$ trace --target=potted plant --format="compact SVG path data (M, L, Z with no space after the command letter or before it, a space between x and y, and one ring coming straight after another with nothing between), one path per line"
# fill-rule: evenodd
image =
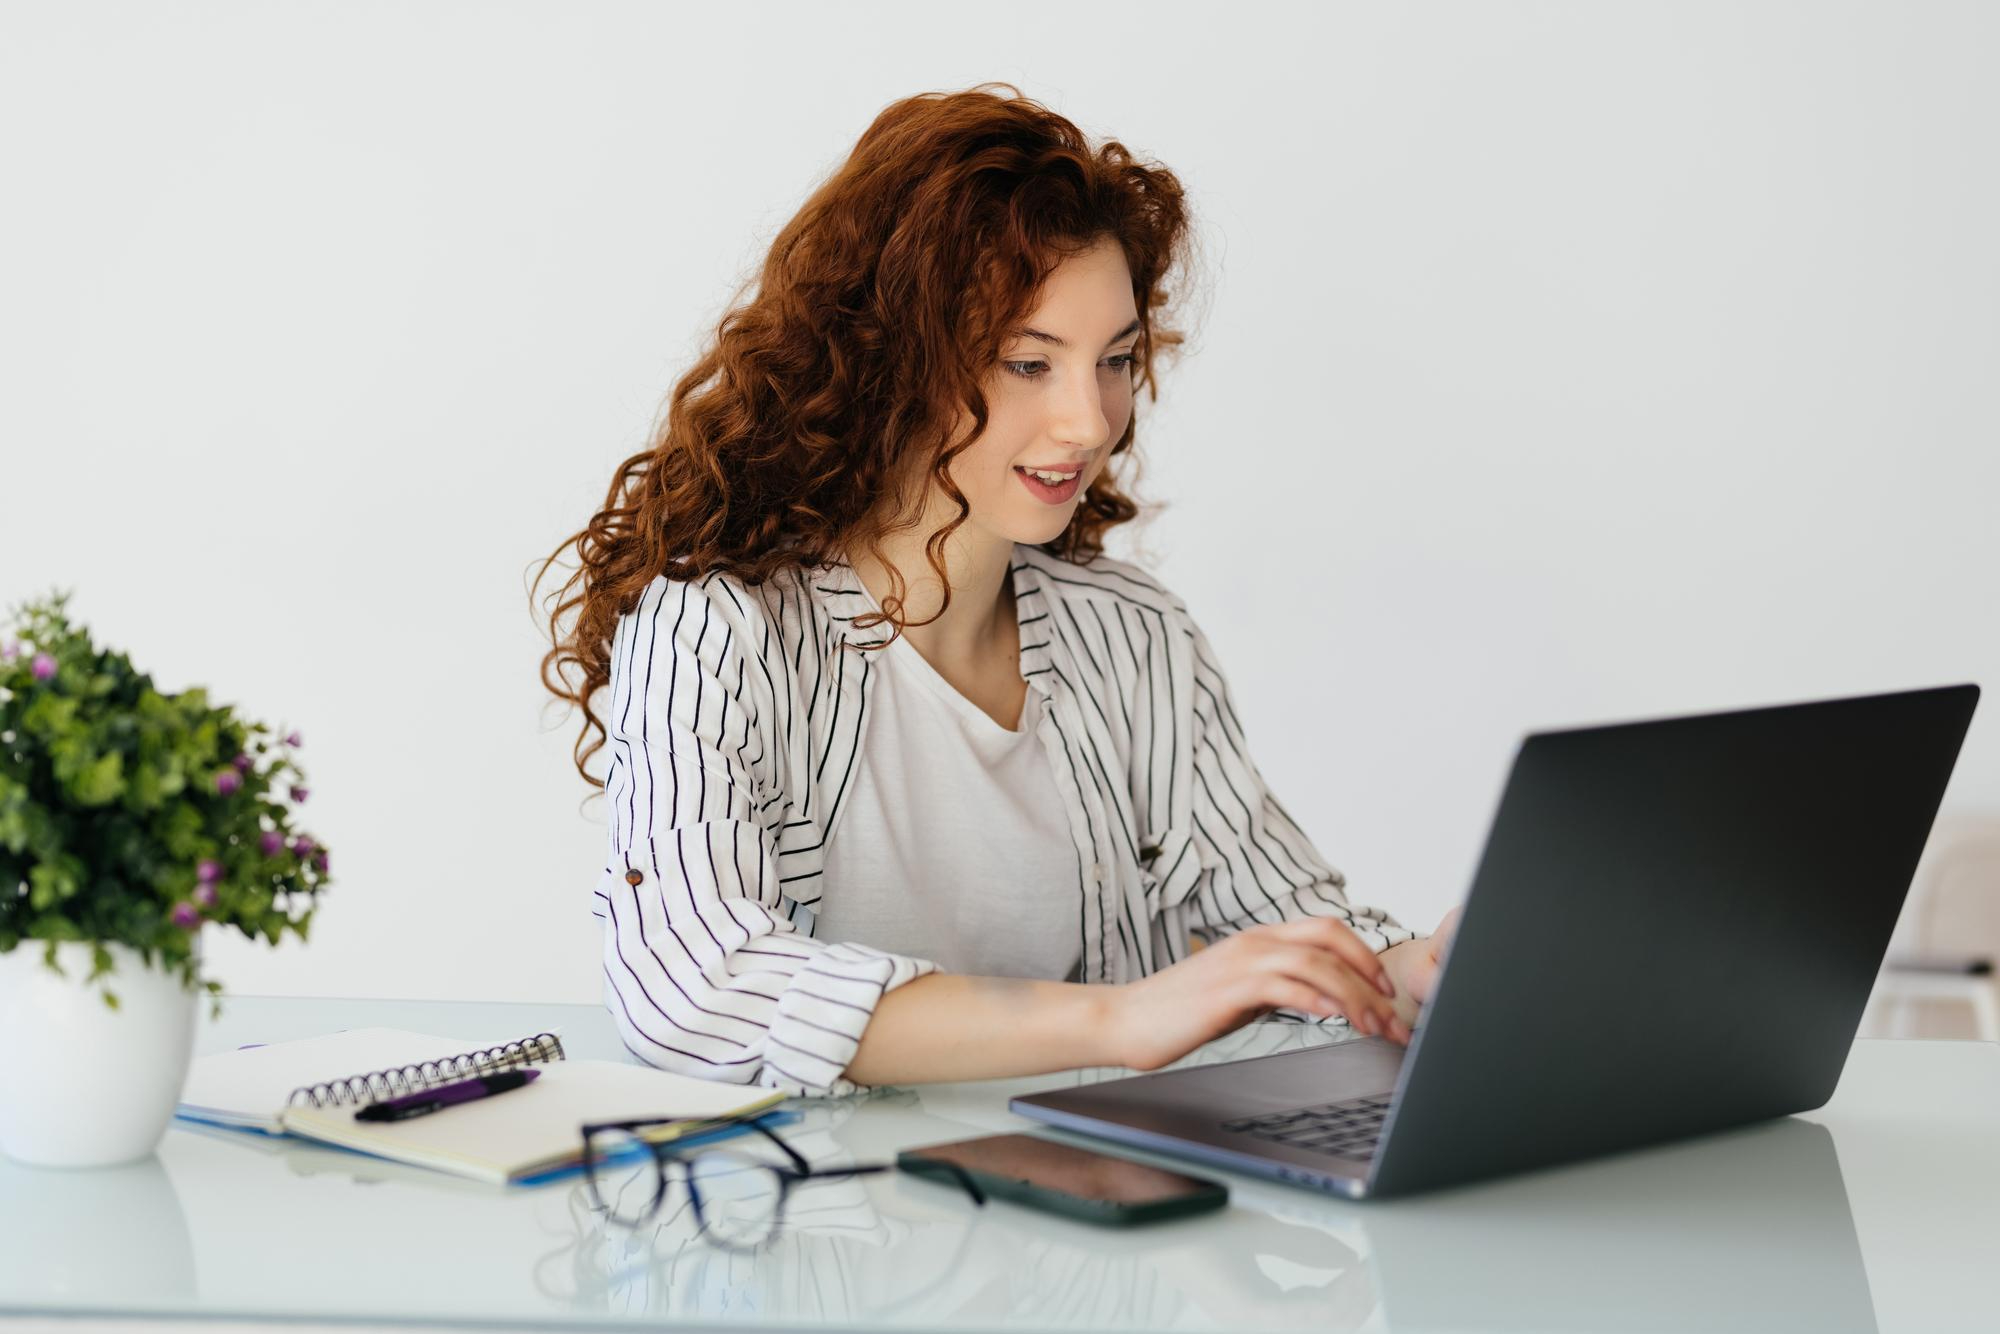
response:
M294 808L309 796L296 756L302 740L211 704L204 688L164 694L121 653L99 650L67 614L68 593L60 592L15 607L9 631L0 631L0 1026L8 1045L0 1088L0 1154L42 1166L107 1165L146 1157L158 1145L185 1083L199 995L205 990L219 1013L221 985L201 973L200 932L210 924L277 944L288 930L305 939L318 894L328 885L328 850L293 825Z

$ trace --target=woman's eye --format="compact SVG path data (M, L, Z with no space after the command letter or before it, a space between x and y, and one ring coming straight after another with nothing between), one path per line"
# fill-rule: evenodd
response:
M1002 361L1002 366L1012 373L1026 379L1040 378L1041 373L1047 369L1047 363L1036 361ZM1103 363L1114 371L1121 373L1129 371L1137 359L1134 353L1112 355Z

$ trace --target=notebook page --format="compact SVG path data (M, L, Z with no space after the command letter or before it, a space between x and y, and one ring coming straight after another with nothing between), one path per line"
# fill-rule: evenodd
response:
M780 1091L705 1080L620 1061L572 1059L538 1067L539 1077L523 1087L397 1122L357 1122L353 1107L289 1108L282 1117L285 1128L297 1134L388 1158L498 1183L571 1163L580 1159L582 1123L667 1116L698 1121L742 1115L774 1105L786 1096Z
M534 1035L512 1035L494 1040L436 1036L389 1028L359 1028L308 1038L206 1055L193 1060L175 1114L275 1134L284 1133L278 1114L294 1089L379 1070L439 1060L459 1054L502 1046Z

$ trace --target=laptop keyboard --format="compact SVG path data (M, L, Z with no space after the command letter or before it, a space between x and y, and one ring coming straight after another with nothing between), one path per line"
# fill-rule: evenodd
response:
M1260 1115L1224 1122L1221 1129L1348 1159L1365 1160L1373 1156L1392 1097L1388 1093Z

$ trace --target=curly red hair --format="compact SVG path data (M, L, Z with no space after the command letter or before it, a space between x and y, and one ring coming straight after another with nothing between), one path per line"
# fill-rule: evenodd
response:
M1001 82L957 92L918 94L885 107L840 166L777 235L763 264L755 297L722 316L713 345L677 383L651 443L619 465L601 510L543 560L529 597L560 554L574 546L579 566L553 596L541 681L585 715L573 753L577 769L594 788L605 786L585 766L607 736L589 701L609 680L612 631L657 576L689 581L721 569L754 586L779 571L879 549L881 496L909 458L921 458L960 512L925 548L949 601L941 547L970 511L947 467L989 421L981 383L1060 261L1108 237L1124 250L1141 324L1132 381L1158 398L1152 358L1185 337L1157 320L1170 296L1163 283L1194 247L1187 200L1172 172L1139 162L1115 139L1093 149L1074 124ZM1104 532L1140 514L1107 466L1091 484L1062 534L1041 548L1071 561L1100 554ZM868 622L901 628L900 593ZM1136 416L1110 450L1114 465L1133 445ZM952 430L968 413L975 429L954 445Z

